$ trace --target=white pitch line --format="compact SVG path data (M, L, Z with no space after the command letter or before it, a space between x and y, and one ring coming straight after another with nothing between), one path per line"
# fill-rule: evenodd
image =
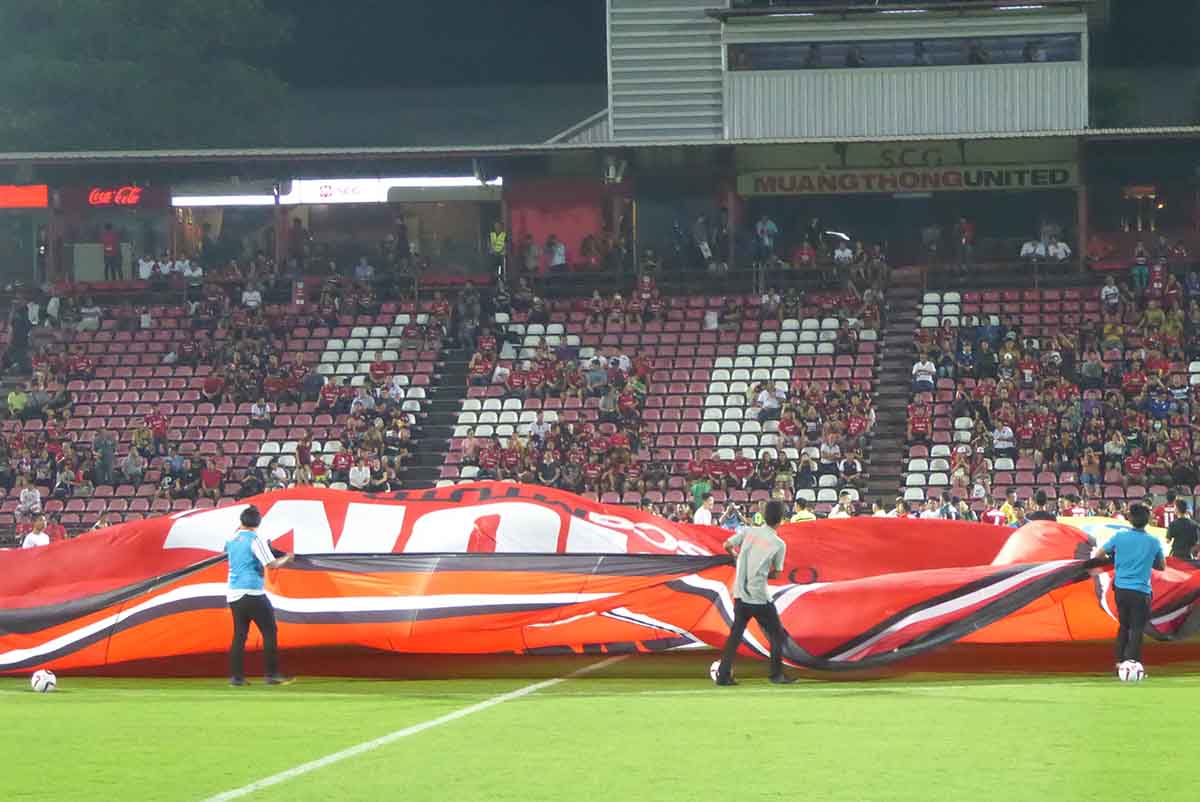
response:
M302 764L243 786L207 798L202 802L225 802L240 798L343 761L375 750L407 737L447 724L507 702L521 698L572 679L607 667L630 656L618 655L584 667L564 676L541 681L488 699L430 720L419 723Z

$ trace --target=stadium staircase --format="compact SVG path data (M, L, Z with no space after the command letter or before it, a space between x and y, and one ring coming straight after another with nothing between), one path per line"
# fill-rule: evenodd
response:
M415 461L408 466L404 474L403 485L405 489L424 489L434 487L449 452L450 442L465 392L469 353L462 348L448 348L442 352L442 362L439 366L439 381L431 390L422 435L415 448Z
M882 337L882 354L875 401L876 419L872 437L867 499L880 500L888 508L902 484L903 462L906 452L906 411L911 383L912 345L917 322L916 308L921 296L916 271L896 271L893 275L893 282L888 291L888 310Z

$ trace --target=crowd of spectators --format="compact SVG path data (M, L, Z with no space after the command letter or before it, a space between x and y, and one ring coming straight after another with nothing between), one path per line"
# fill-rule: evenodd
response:
M1017 314L943 321L940 328L921 327L916 336L917 359L912 368L913 399L907 411L909 444L930 441L935 413L954 417L955 436L950 461L951 492L978 501L990 494L996 471L1025 470L1055 474L1060 484L1076 488L1085 497L1103 496L1106 486L1118 485L1140 495L1149 486L1194 486L1200 479L1196 457L1199 446L1192 414L1200 385L1189 385L1188 363L1200 353L1200 273L1193 271L1181 283L1162 259L1134 268L1127 283L1109 275L1099 293L1100 310L1094 323L1077 314L1052 332L1041 326L1037 335L1025 331ZM942 407L933 402L940 379L953 384L953 397Z
M595 400L595 420L549 421L539 412L536 422L503 441L499 434L480 439L473 433L463 442L463 464L479 469L466 475L482 479L510 479L591 494L667 494L672 488L688 492L696 509L705 493L761 492L789 499L801 491L814 496L820 486L864 487L867 477L863 455L875 418L868 387L842 379L826 385L798 377L791 383L761 380L748 383L744 401L746 419L769 425L777 446L762 449L756 459L741 451L714 449L697 451L687 463L673 461L671 452L656 448L656 427L645 420L646 399L667 389L655 384L654 360L638 350L631 357L615 345L581 357L578 349L541 338L518 359L501 359L506 332L481 328L467 370L467 386L500 387L505 399L556 401L581 410L589 399ZM661 296L651 278L643 278L628 299L618 294L605 298L597 292L574 308L589 327L626 332L667 316L674 300ZM760 321L802 317L814 304L793 287L783 295L771 289L753 305L732 296L708 315L705 328L737 330L748 316ZM871 288L861 295L851 286L841 293L821 296L821 312L843 318L832 344L837 354L854 354L860 326L876 327L882 314L882 296ZM526 310L532 323L539 307L536 299Z
M731 247L736 248L739 259L746 259L781 284L787 284L789 278L806 273L815 277L826 287L841 287L849 284L861 290L886 286L891 273L883 242L867 244L839 232L829 231L818 216L793 230L786 230L768 213L762 213L743 229L731 229L727 210L722 209L715 220L700 214L690 225L688 249L694 266L712 273L723 273L729 269L728 258Z
M5 362L7 375L30 370L31 376L8 392L0 411L11 422L0 436L0 488L19 495L15 513L19 538L32 528L48 502L138 495L156 501L215 501L287 486L343 483L363 490L398 487L419 419L402 408L406 388L389 363L377 357L361 386L343 383L343 376L321 376L299 351L290 357L288 338L292 325L332 326L349 316L379 314L380 302L369 266L359 263L350 276L332 270L311 284L314 290L303 307L267 304L265 294L274 291L278 273L265 256L206 272L186 260L171 260L165 256L140 263L150 282L185 280L180 311L189 336L175 339L160 359L163 366L208 366L198 393L205 403L244 412L245 424L270 432L281 409L298 411L302 404L343 423L333 439L343 444L343 453L330 454L315 450L310 437L302 439L295 452L237 474L231 461L222 455L189 454L182 423L168 420L168 409L128 417L124 430L103 429L84 439L82 427L72 425L80 388L95 377L97 364L83 344L101 327L133 332L158 329L157 306L129 303L106 307L68 287L33 291L12 306L9 321L10 345ZM404 345L438 348L451 319L451 306L439 297L427 319L404 329ZM48 522L52 529L63 505L56 505ZM351 469L357 465L370 471L367 480Z

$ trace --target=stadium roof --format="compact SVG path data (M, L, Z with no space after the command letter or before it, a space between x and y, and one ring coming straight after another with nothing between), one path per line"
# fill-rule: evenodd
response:
M921 134L897 136L830 137L721 140L638 141L598 144L555 144L551 143L394 147L327 147L175 149L119 151L39 152L0 153L0 164L66 165L92 163L278 161L411 158L422 159L533 155L559 152L588 151L610 147L624 149L680 148L838 143L954 141L1055 138L1077 138L1099 142L1173 139L1200 140L1200 125L1010 132L984 132L968 134Z

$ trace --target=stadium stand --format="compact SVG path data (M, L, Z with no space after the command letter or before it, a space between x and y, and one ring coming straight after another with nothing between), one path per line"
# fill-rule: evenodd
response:
M78 307L99 309L99 322L82 326L69 310L58 326L38 329L32 339L29 381L5 379L7 417L0 452L0 481L8 494L0 508L0 531L20 533L36 510L72 532L93 526L103 514L106 523L219 504L266 489L302 482L348 486L352 473L337 459L343 440L361 453L369 473L361 489L398 488L419 434L428 390L433 387L448 305L437 297L423 303L374 303L370 289L346 281L330 281L309 304L266 304L253 310L235 302L231 287L211 282L203 296L178 305L104 306L85 300ZM69 293L62 300L66 311L73 306Z
M902 491L905 499L916 504L946 494L968 499L977 511L987 507L989 497L1027 499L1039 489L1051 498L1078 495L1093 509L1119 509L1121 503L1183 486L1190 495L1197 482L1191 406L1200 377L1192 325L1200 308L1200 281L1180 282L1158 261L1127 285L1106 278L1104 286L925 293L919 304L919 325L909 357L912 383L907 414L908 453Z
M827 511L844 488L856 499L866 474L864 446L869 443L881 307L878 298L834 293L662 297L648 280L627 300L619 297L541 302L529 310L497 313L495 329L483 332L465 373L473 378L456 419L449 457L438 478L443 483L481 478L521 479L577 489L610 503L681 504L710 488L718 502L746 503L771 496L802 497ZM557 453L546 466L542 459L549 451ZM519 438L529 438L533 446L523 449Z

